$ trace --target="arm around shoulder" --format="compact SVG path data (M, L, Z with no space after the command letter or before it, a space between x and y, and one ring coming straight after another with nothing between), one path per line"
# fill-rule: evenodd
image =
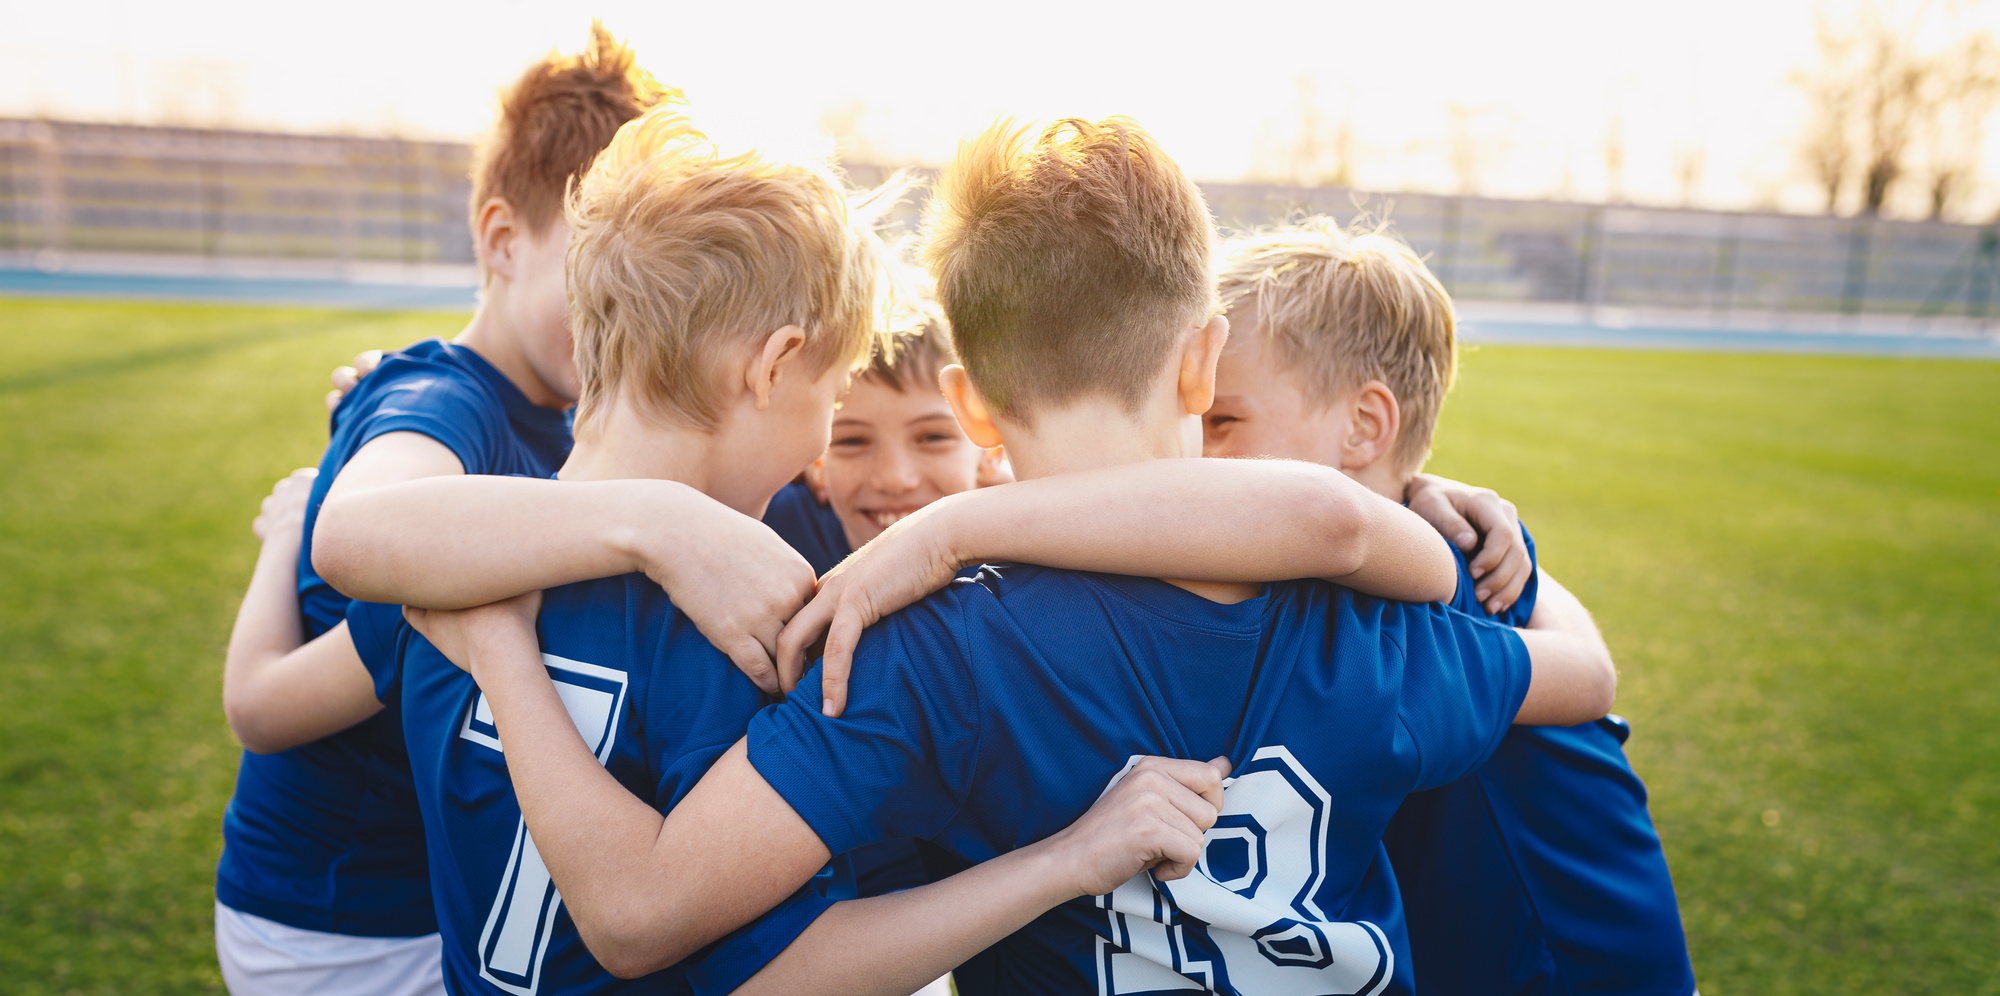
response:
M1516 725L1573 725L1601 718L1614 707L1618 675L1611 654L1587 609L1567 590L1545 572L1540 573L1538 598L1527 628L1516 631L1529 651L1533 669L1529 690L1515 719Z

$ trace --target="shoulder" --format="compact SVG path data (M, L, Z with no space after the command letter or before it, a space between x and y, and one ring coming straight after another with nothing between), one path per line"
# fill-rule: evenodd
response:
M343 402L341 408L355 407L369 409L390 405L401 407L422 400L472 399L484 404L495 400L483 377L467 361L465 348L431 338L386 355L377 369L364 378Z

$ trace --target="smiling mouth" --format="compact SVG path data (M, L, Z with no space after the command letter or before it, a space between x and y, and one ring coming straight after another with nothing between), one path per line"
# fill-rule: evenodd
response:
M898 521L906 517L910 513L893 511L872 511L864 510L861 514L878 528L885 530Z

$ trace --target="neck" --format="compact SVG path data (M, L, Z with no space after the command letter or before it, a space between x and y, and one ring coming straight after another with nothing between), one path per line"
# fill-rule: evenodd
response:
M453 341L474 351L502 374L535 405L560 411L569 407L569 402L556 393L535 370L521 346L518 327L506 316L504 288L499 278L492 278L486 287L473 319Z
M999 421L1006 452L1017 479L1023 480L1063 473L1199 454L1186 454L1180 420L1170 412L1145 410L1135 416L1110 399L1089 398L1059 410L1036 412L1031 424L1004 417Z
M593 413L588 422L577 423L572 451L556 477L573 482L642 479L674 481L689 486L746 515L760 518L771 495L736 495L729 486L739 475L723 473L723 448L714 433L665 423L636 410L622 398Z
M1348 476L1378 494L1398 503L1403 503L1411 475L1403 473L1391 458L1385 457L1366 466L1355 469L1341 468Z
M1177 405L1150 404L1135 415L1111 400L1091 398L1057 411L1036 412L1032 427L1010 418L1000 420L1002 437L1017 478L1023 480L1063 473L1120 466L1148 460L1200 455L1199 447L1188 453L1185 426ZM1161 579L1211 601L1230 605L1258 596L1262 586L1221 582Z

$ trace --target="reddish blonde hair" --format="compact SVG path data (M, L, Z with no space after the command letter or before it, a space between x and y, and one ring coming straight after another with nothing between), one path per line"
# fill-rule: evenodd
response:
M500 117L492 133L481 144L473 160L470 211L474 225L484 205L495 197L506 200L531 233L539 235L559 216L569 182L580 178L622 125L655 106L683 99L680 91L663 86L637 65L634 53L613 37L600 21L592 20L590 43L581 53L566 57L554 51L528 69L501 97Z

